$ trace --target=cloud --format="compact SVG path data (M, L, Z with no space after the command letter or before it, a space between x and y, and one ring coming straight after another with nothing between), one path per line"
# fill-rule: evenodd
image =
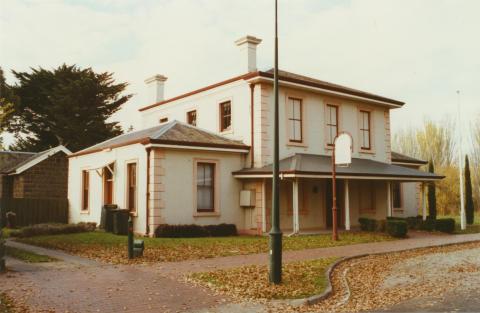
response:
M144 78L157 73L167 75L166 96L170 97L238 74L239 54L232 41L248 33L264 39L258 50L259 67L266 69L271 67L273 59L273 1L211 0L139 1L71 1L1 1L0 8L0 64L4 69L27 70L32 66L54 67L64 62L93 67L96 71L113 71L117 80L130 82L129 91L136 95L116 116L126 128L131 124L139 128L140 121L137 109L146 104ZM473 0L444 1L438 0L413 1L357 0L348 1L280 0L280 66L285 69L406 101L405 107L392 112L392 123L394 130L409 126L419 125L425 116L436 120L456 112L456 90L461 90L464 121L469 121L473 115L480 112L480 105L476 93L480 80L480 41L476 39L480 25L477 14L480 10L480 2Z

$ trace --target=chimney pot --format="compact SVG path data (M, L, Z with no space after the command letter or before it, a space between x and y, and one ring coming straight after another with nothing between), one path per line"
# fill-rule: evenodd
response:
M168 78L164 76L158 74L146 79L145 82L147 85L148 90L149 94L149 101L153 101L151 102L154 103L160 102L164 100L164 88L165 82Z
M247 72L253 72L257 70L256 57L257 53L256 52L257 45L261 43L262 40L253 36L247 35L235 41L235 44L240 47L240 50L246 62L246 69L244 68Z

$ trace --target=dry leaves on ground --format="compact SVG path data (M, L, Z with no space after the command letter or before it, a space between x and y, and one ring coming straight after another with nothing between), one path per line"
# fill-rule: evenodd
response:
M211 272L191 274L188 279L192 281L208 287L220 293L235 297L251 299L292 299L303 298L317 294L322 293L327 283L325 276L325 272L329 265L334 262L337 258L327 258L316 260L287 263L283 265L283 282L279 285L270 285L268 278L268 267L265 265L260 266L256 265L239 267L234 269L220 270Z

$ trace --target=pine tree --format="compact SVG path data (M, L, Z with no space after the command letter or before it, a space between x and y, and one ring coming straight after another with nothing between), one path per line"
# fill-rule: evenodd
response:
M62 144L74 152L118 135L123 132L118 122L106 121L132 96L123 94L128 83L115 83L112 73L96 73L90 68L82 69L74 65L63 65L49 71L43 68L33 69L29 72L18 72L12 71L18 82L15 86L10 86L15 98L12 104L8 103L1 103L0 127L4 130L14 134L16 141L11 148L15 150L41 151Z
M474 223L474 205L472 191L472 186L470 170L468 154L465 157L465 167L464 171L465 181L465 193L466 205L465 209L466 213L466 222L470 225Z
M436 187L434 182L431 182L428 186L428 196L429 214L429 218L434 219L436 219L437 215L436 198ZM429 165L429 171L430 173L434 173L434 167L433 162L434 161L430 160Z

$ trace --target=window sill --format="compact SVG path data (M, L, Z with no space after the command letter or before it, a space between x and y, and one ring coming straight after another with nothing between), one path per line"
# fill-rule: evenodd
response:
M233 134L233 132L232 128L228 128L230 129L221 130L220 133L220 134L224 135Z
M332 145L330 145L326 144L325 147L326 150L333 150L334 146Z
M375 151L373 150L360 149L359 152L359 153L363 154L367 154L374 155L375 153Z
M302 147L306 148L309 146L306 143L302 142L288 141L287 144L287 146Z
M193 217L218 217L220 216L220 212L195 212L193 215Z
M89 215L90 213L89 209L88 211L82 210L81 209L80 214L85 215Z

